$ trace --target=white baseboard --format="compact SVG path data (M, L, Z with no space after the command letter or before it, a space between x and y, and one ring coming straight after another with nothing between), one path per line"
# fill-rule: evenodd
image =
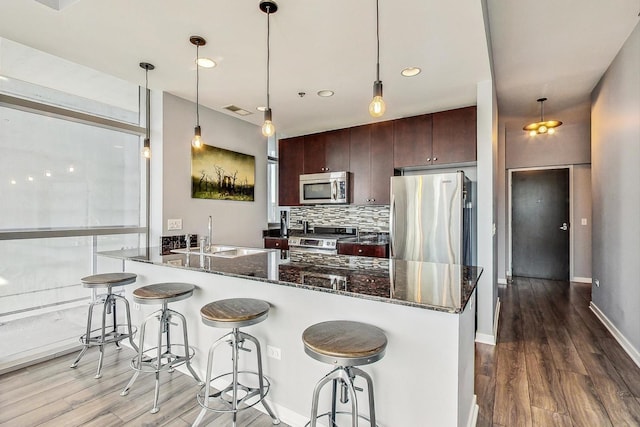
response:
M470 414L469 412L467 427L475 427L477 423L477 421L479 410L479 406L477 403L477 395L474 394L470 410Z
M505 278L498 278L497 281L498 284L501 284L506 285L507 283L507 279Z
M592 282L592 278L582 277L575 277L570 281L581 283L587 283L591 284Z
M626 352L636 364L640 369L640 351L633 346L626 338L607 317L592 301L590 307L592 311L601 322L605 326Z
M492 345L496 345L497 339L498 324L499 320L500 308L501 303L499 298L497 298L496 307L494 314L493 335L485 334L476 332L475 342Z

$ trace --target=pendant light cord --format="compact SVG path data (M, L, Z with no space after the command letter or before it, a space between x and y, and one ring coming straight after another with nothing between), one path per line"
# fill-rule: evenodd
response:
M267 82L266 80L267 86L267 109L271 108L270 107L270 12L270 6L267 6Z
M199 66L198 62L199 54L199 44L196 44L196 113L197 121L196 125L199 126Z
M380 81L379 75L380 75L379 71L380 67L379 61L380 47L379 26L379 0L376 0L376 30L377 52L376 74L376 81Z
M150 92L148 88L148 72L149 70L147 66L145 69L145 84L146 106L146 138L150 140Z
M544 101L541 101L541 117L540 121L542 122L544 121L543 116L544 118Z

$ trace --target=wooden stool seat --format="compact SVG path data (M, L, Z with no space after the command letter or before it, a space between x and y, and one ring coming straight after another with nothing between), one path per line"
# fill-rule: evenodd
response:
M84 277L81 280L83 286L89 288L122 286L136 282L137 275L133 273L126 273L122 272L120 273L108 273L92 275Z
M387 339L382 330L374 326L354 321L327 321L310 326L303 333L302 337L306 353L315 359L327 363L354 366L372 363L382 358L385 352Z
M202 307L200 311L203 323L210 326L228 328L238 328L255 324L264 320L268 315L270 307L268 303L262 300L247 298L233 298L212 302Z
M194 284L174 282L168 282L166 283L161 283L144 286L137 289L133 292L133 298L136 303L145 304L153 304L175 302L189 298L193 293L195 288Z

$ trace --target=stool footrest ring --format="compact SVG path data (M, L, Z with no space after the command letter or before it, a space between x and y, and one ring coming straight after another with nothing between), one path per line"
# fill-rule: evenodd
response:
M232 382L222 390L214 392L206 399L204 397L206 384L202 385L200 390L197 395L197 401L201 407L213 412L228 413L238 412L252 407L261 402L268 394L270 387L270 383L267 377L263 377L263 397L261 397L259 386L255 387L251 387L238 383L237 388L238 392L237 405L237 410L232 409L233 402L232 394L233 386ZM232 376L232 371L218 376L211 379L211 383L222 378ZM253 371L238 371L238 375L243 374L258 377L258 373ZM209 401L220 403L225 407L222 408L214 408L209 405Z
M88 339L86 333L79 337L80 343L89 347L94 346L104 345L124 340L134 336L138 329L134 326L131 326L132 332L133 333L129 334L127 324L117 324L114 331L114 325L109 325L105 327L105 339L103 342L101 332L103 328L98 328L91 330L91 333Z
M161 349L165 349L161 354L160 361L159 364L157 355L158 351L158 347L153 347L142 352L142 363L139 363L139 355L131 359L130 366L133 370L141 372L152 373L163 371L168 371L189 361L194 357L195 353L194 348L190 346L188 354L185 352L179 355L166 350L166 345L163 345ZM171 348L185 348L184 344L171 344Z
M326 416L329 420L331 423L330 419L331 411L328 411L328 412L321 414L316 417L316 419L319 419ZM363 415L358 414L358 418L363 419L369 423L370 425L370 419ZM342 414L351 415L351 412L343 411L336 411L335 414L337 415ZM336 424L334 419L334 423L333 421L328 427L341 427ZM305 424L305 427L311 426L310 425L311 421L310 421ZM370 426L373 427L378 427L376 426Z

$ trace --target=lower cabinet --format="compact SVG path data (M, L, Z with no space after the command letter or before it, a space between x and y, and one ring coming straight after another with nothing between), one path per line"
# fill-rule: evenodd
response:
M289 250L288 239L286 238L281 238L268 237L264 238L264 248L273 249Z
M350 255L371 257L388 258L388 245L384 244L376 245L378 244L368 244L346 243L341 243L339 242L337 246L338 254L345 255Z

